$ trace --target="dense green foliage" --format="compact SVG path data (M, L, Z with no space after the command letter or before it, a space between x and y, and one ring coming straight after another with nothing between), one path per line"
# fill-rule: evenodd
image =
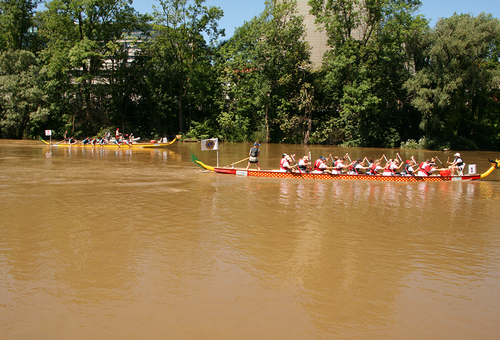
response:
M226 100L221 107L222 111L218 121L223 128L223 136L229 140L239 140L258 139L266 142L273 141L302 142L297 137L302 131L301 111L298 104L301 88L306 85L310 55L307 43L302 40L305 28L300 17L296 15L296 6L289 2L269 2L263 13L237 30L233 38L221 48L223 57L222 83L227 85L225 96Z
M224 31L217 26L224 13L220 8L204 6L204 0L160 0L152 14L140 15L131 6L132 0L48 0L43 10L37 11L40 0L0 0L0 138L33 138L50 128L59 136L66 130L78 137L94 136L116 128L148 138L181 133L190 138L218 137L226 141L249 141L338 144L358 146L489 149L500 149L500 21L490 15L457 15L439 20L434 28L430 28L426 19L415 14L420 5L420 0L310 0L311 12L327 34L330 50L324 55L322 67L312 65L302 17L298 15L295 1L267 0L264 12L237 28L233 37L223 41Z

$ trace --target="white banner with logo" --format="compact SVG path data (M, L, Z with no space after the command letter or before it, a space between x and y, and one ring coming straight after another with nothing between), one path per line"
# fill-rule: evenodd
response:
M204 151L218 150L218 138L214 138L212 139L206 139L201 141L201 150Z

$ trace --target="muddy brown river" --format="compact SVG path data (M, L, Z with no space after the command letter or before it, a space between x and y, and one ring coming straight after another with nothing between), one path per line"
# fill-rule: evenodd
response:
M0 140L0 339L435 339L499 339L500 331L500 169L482 181L408 183L279 179L229 176L201 170L188 160L191 150L206 164L217 165L216 151L201 152L200 144L176 143L164 149L92 149L47 147L36 141ZM425 151L269 144L261 146L260 164L264 169L277 168L282 152L318 155L382 156L395 157L398 150L405 159L413 155L420 161L437 153ZM249 143L220 144L219 161L221 166L248 157ZM463 159L480 173L489 168L488 158L500 158L499 152L462 152ZM455 152L438 152L443 162Z

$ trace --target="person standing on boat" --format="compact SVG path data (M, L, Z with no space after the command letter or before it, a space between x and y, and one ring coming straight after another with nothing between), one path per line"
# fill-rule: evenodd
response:
M68 143L69 141L68 135L68 131L66 130L63 136L63 142Z
M115 133L115 137L117 141L120 139L120 135L119 128L117 128Z
M448 169L451 171L451 175L454 175L456 170L457 170L460 172L462 172L465 165L462 158L461 157L460 153L455 153L453 162L449 162L449 161L446 163L451 164Z
M257 170L261 170L258 159L258 157L260 153L260 149L258 148L260 145L259 143L255 142L253 147L250 149L249 153L249 157L248 164L246 170L248 170L249 169L251 164L256 164L257 168Z

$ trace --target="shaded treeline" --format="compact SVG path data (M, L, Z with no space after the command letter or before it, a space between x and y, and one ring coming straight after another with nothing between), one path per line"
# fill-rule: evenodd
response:
M152 14L140 15L131 6L131 0L53 0L47 2L43 10L37 10L40 0L0 0L0 138L33 138L50 128L59 136L66 131L77 137L95 136L117 128L147 138L178 134L193 138L218 137L226 141L247 141L338 144L356 146L493 149L500 149L500 21L490 15L457 15L442 19L431 29L424 17L415 14L421 3L417 0L310 0L311 12L327 34L331 49L325 54L322 67L311 66L309 45L305 40L305 28L294 1L267 1L263 12L237 29L233 37L224 41L224 30L217 25L224 12L220 8L203 6L204 0L160 0Z

